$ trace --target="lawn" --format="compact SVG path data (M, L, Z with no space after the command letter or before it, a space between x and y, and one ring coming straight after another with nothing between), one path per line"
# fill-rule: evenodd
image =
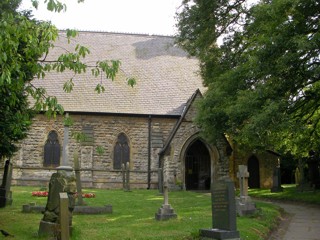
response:
M271 200L286 201L301 203L307 203L320 205L320 192L319 190L313 191L299 191L296 186L295 184L284 184L283 186L282 184L283 190L283 192L273 193L271 193L270 189L250 189L248 190L248 194L252 197L267 199Z
M86 189L85 192L93 192L97 197L85 200L89 206L101 206L111 204L113 208L113 214L91 215L73 215L73 232L72 239L80 240L113 239L140 239L159 239L198 239L199 228L210 228L212 224L210 198L210 194L204 193L198 193L187 191L175 191L169 193L169 202L179 217L168 221L156 221L154 216L163 202L163 197L159 195L157 190L134 190L130 192L126 192L119 190ZM46 197L37 197L31 196L31 191L38 191L40 188L32 187L12 187L13 197L13 205L0 210L0 228L14 235L16 239L45 239L37 237L37 233L42 214L38 213L22 213L22 205L27 203L34 202L38 205L45 205L46 201ZM255 215L248 217L237 217L238 230L240 231L241 239L253 240L266 239L271 228L275 227L278 219L280 215L279 208L270 204L257 202L258 211Z

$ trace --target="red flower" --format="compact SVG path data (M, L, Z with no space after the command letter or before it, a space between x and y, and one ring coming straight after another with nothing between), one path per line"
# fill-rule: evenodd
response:
M47 197L48 196L48 192L46 191L34 191L33 193L32 191L32 196L39 197Z

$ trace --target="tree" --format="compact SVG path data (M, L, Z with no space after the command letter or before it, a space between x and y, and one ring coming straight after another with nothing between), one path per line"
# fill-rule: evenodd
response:
M224 133L244 148L253 149L270 149L282 152L290 152L297 156L307 156L310 149L319 150L320 97L319 99L320 47L319 22L320 10L319 1L313 0L265 0L251 6L242 0L227 1L223 0L208 1L204 0L189 1L185 0L181 11L178 15L178 25L179 33L176 41L192 55L199 57L201 74L208 89L199 105L199 112L197 121L205 134L214 142ZM216 40L223 37L223 42L219 45Z
M35 77L40 78L44 78L47 71L55 71L62 72L66 70L71 70L76 74L80 74L90 69L93 75L98 76L103 72L107 79L114 79L120 67L120 62L116 60L97 61L93 66L85 63L86 54L90 54L90 50L84 46L78 45L75 47L74 52L65 52L56 59L48 61L47 57L50 51L55 45L55 41L59 34L58 29L49 22L34 19L31 11L17 11L22 0L2 0L0 4L0 111L1 116L0 123L0 158L12 156L16 150L15 144L26 136L28 130L32 122L32 118L37 111L46 111L47 115L55 117L57 113L63 113L63 107L57 103L57 99L53 96L47 96L45 89L36 88L32 85L32 81ZM57 0L45 0L48 10L53 11L60 11L65 10L66 6ZM72 79L67 79L63 89L68 92L72 90L73 84ZM77 32L73 30L66 30L66 37L69 40L77 35ZM98 92L104 91L104 86L100 84L94 89ZM136 81L132 78L128 78L128 84L133 86ZM30 106L28 101L31 97L35 99L35 104ZM39 2L35 0L31 0L36 8ZM78 0L79 3L84 0Z

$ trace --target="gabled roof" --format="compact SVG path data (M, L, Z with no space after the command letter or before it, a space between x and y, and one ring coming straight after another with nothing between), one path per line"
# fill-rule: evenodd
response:
M194 92L198 88L203 92L202 80L198 74L198 60L193 58L188 58L187 54L174 44L174 37L98 32L79 32L79 36L71 41L71 44L67 44L64 32L60 32L61 36L56 43L56 47L50 52L50 58L55 58L66 49L72 51L77 43L81 44L89 48L91 53L87 56L85 61L94 63L98 60L112 59L121 61L121 70L114 81L108 80L103 77L96 78L92 76L90 71L85 74L74 76L74 90L70 93L63 92L63 84L74 75L69 72L59 73L51 72L46 75L45 79L32 81L35 86L44 86L47 90L48 95L52 95L57 96L58 100L67 112L85 112L110 113L164 115L172 115L176 116L181 115L187 101ZM102 81L106 89L105 93L97 94L94 90L96 85ZM126 84L126 77L134 77L138 83L132 88Z
M202 99L202 94L199 89L197 89L187 102L185 107L179 119L170 134L165 143L163 148L159 153L160 156L163 156L166 152L170 145L177 132L180 127L180 126L189 110L191 106L194 102L197 97L201 97Z

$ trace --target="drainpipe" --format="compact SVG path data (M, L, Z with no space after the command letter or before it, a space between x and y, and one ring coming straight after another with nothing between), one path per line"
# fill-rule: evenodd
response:
M148 185L147 189L150 189L151 185L151 121L152 123L151 115L149 115L148 124L148 174L147 178Z

